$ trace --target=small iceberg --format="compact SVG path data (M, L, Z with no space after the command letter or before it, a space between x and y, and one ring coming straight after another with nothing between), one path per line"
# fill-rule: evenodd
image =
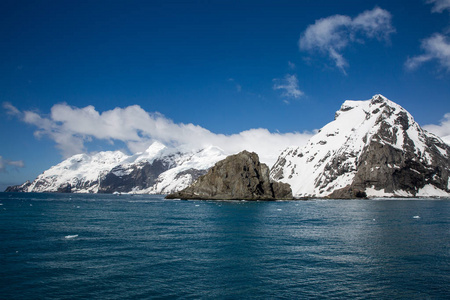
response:
M68 235L64 237L67 239L73 239L78 237L78 235Z

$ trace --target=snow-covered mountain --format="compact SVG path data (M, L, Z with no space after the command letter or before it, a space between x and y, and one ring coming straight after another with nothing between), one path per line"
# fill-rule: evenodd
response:
M93 155L83 154L77 154L67 159L45 171L36 178L28 187L28 192L89 192L97 192L99 179L111 170L112 167L118 165L128 157L120 151L106 151L97 153Z
M186 150L167 147L159 142L155 142L144 152L129 156L119 151L110 151L100 152L92 155L84 154L75 155L52 167L41 174L32 183L28 182L16 187L16 191L35 192L64 192L87 193L112 193L116 192L127 193L142 193L161 194L171 193L183 189L204 173L218 161L226 157L222 150L216 147L210 147L199 150Z
M270 175L272 179L290 184L294 197L328 197L332 198L377 197L408 197L437 196L450 197L450 146L434 135L422 129L405 109L381 95L376 95L369 101L345 101L335 116L335 120L325 126L303 147L291 147L284 150L271 170ZM200 176L204 174L217 162L226 158L224 151L214 146L198 150L168 147L155 141L146 151L129 156L119 151L76 155L45 171L32 182L27 182L19 186L9 187L6 191L43 192L114 193L136 193L167 194L184 189Z
M271 178L290 184L295 197L315 197L350 198L366 196L370 197L423 196L450 196L450 147L436 136L422 129L405 109L381 95L376 95L369 101L345 101L335 116L335 120L325 126L303 147L292 147L284 150L271 170Z

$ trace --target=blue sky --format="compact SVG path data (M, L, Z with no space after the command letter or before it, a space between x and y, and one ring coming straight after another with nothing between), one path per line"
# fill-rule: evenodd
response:
M216 142L220 145L237 144L256 149L267 149L265 142L281 148L290 143L302 143L317 129L333 120L335 112L345 99L364 100L380 93L406 108L421 125L435 124L431 128L441 136L450 135L450 65L450 0L333 1L329 0L294 1L26 1L0 1L0 141L0 187L33 179L40 173L73 153L109 150L120 150L129 153L141 150L156 140L174 144L192 144L198 146Z

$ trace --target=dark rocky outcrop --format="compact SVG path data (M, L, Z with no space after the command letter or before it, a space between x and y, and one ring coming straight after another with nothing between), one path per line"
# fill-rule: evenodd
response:
M57 193L71 193L72 191L72 187L70 183L66 183L64 184L59 187L58 186Z
M388 144L380 143L375 141L369 144L361 156L357 169L356 175L351 188L355 190L364 190L369 187L372 187L379 190L383 189L386 193L393 193L400 190L412 195L416 194L418 190L426 185L430 184L443 191L448 190L450 160L448 155L443 155L436 147L443 149L450 154L450 147L442 142L436 141L430 144L426 150L430 160L424 159L414 154L414 149L410 146L406 146L406 151L395 148ZM428 137L426 143L431 142Z
M271 181L269 177L269 168L264 164L260 163L258 154L244 151L238 154L230 156L219 162L204 175L198 178L198 180L184 190L171 194L166 197L168 199L178 198L183 199L240 200L265 200L288 199L293 199L292 192L289 184Z
M410 195L415 195L422 188L427 185L431 185L443 191L449 191L448 187L450 172L450 147L432 135L423 131L418 127L419 137L425 142L424 153L416 150L416 145L405 132L409 127L410 120L406 113L400 113L395 121L401 126L404 141L402 150L393 146L396 142L397 135L391 132L398 133L390 125L381 120L380 130L364 148L356 166L356 173L352 184L342 189L336 190L328 197L333 198L358 198L357 193L361 194L366 188L371 188L393 194L397 191L403 191Z
M157 159L151 163L146 162L136 165L126 166L120 165L114 168L102 178L101 183L100 181L98 192L101 193L111 193L115 192L126 193L131 191L134 189L144 189L154 185L159 175L170 168L170 163L163 160Z
M131 192L135 189L141 190L149 188L158 183L158 177L164 172L173 167L171 161L160 159L155 159L152 163L146 162L140 164L128 166L123 166L121 165L114 168L103 177L99 185L98 193L112 193L116 192L125 193ZM207 170L199 170L191 168L181 172L175 176L175 180L185 175L189 174L194 182L200 175L205 174Z

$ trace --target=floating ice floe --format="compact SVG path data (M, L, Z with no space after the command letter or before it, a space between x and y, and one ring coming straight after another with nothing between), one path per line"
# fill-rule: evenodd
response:
M68 235L64 237L67 239L73 239L78 237L78 235Z

